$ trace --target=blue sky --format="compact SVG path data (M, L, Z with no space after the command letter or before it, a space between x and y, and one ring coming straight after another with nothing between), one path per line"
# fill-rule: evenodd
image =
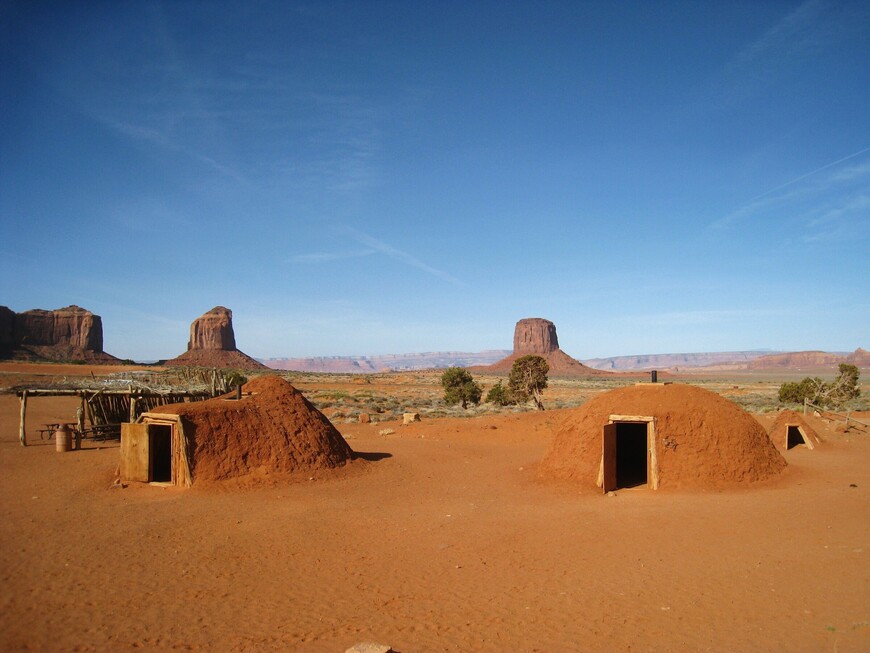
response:
M555 322L563 350L578 358L627 354L757 349L846 351L870 346L870 6L865 2L280 2L179 2L3 2L0 13L0 303L17 311L79 304L103 316L106 352L139 360L173 357L185 349L190 321L217 304L232 308L238 348L257 357L371 354L509 348L517 319L542 316Z

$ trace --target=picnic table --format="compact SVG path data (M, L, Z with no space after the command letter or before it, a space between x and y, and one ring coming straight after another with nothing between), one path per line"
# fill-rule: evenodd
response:
M41 440L46 439L51 439L55 437L55 432L62 426L67 426L70 431L75 432L77 429L77 422L53 422L51 423L44 423L42 428L38 429Z
M82 429L79 438L91 438L96 441L103 441L109 439L116 439L120 437L120 424L101 424ZM73 434L74 438L78 433L77 422L54 422L50 423L44 423L38 431L40 435L41 440L50 440L55 437L55 433L61 426L66 425Z
M100 424L84 429L83 437L87 437L89 436L98 441L103 441L107 439L116 439L120 438L120 424Z

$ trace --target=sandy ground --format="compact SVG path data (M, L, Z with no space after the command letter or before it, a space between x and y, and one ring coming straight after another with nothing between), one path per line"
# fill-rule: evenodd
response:
M64 453L30 435L33 446L18 445L18 400L0 395L0 644L1 651L343 651L360 640L388 643L397 651L870 651L870 436L840 433L815 423L827 443L814 452L800 447L784 453L790 466L780 480L754 489L711 493L680 493L634 489L608 497L540 480L535 467L549 445L556 411L479 418L429 420L403 428L396 423L338 425L352 447L366 456L341 470L273 487L180 489L133 485L109 490L118 459L118 443L87 443L83 451ZM28 404L28 425L69 418L77 400L40 398Z

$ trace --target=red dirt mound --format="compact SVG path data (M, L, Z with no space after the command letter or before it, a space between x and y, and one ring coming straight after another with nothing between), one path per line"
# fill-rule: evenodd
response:
M208 367L226 369L257 370L268 368L253 358L238 350L206 350L198 349L188 351L166 362L165 366L181 366Z
M660 488L710 489L763 480L779 474L786 466L786 462L771 442L763 428L753 417L728 400L706 390L683 384L654 385L644 384L617 389L598 396L577 409L567 411L556 431L556 436L540 467L541 477L576 480L590 489L596 487L602 458L602 432L612 415L653 417L655 431L655 450Z
M302 394L286 381L276 376L263 376L252 380L244 386L242 400L229 399L230 395L201 402L162 406L155 412L174 414L181 416L185 436L190 442L191 471L194 484L203 481L219 481L242 476L262 476L274 473L308 472L337 467L344 464L353 457L353 452L336 428Z
M537 354L546 360L549 366L549 374L553 376L612 376L611 372L596 369L586 366L559 349L545 354ZM527 354L523 353L515 353L491 365L469 368L482 373L491 372L489 373L510 372L514 362L518 359Z
M769 432L770 438L777 447L781 449L788 449L788 426L799 426L807 438L809 438L813 447L817 446L821 441L821 439L817 432L800 413L790 410L784 410L778 414Z

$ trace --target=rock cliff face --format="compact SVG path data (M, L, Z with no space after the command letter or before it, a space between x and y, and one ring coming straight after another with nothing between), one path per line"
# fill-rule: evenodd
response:
M513 354L526 355L531 354L545 356L559 349L556 327L553 322L540 318L526 318L518 321L515 327L513 343Z
M102 351L103 334L101 317L83 308L73 305L57 310L47 310L37 309L16 313L5 307L0 307L0 356L26 360L85 360L89 362L113 362L118 360Z
M236 350L236 345L232 323L232 311L219 305L198 318L191 324L188 351L197 350L218 350L229 351Z
M472 370L485 373L490 372L500 373L509 372L517 359L527 355L537 355L543 357L548 363L550 370L550 375L559 376L599 376L612 374L608 372L594 369L586 366L571 357L559 348L556 328L553 322L540 318L526 318L518 321L515 328L514 339L514 351L510 356L490 366L471 368Z
M245 370L258 369L267 369L264 365L237 349L232 323L232 313L230 309L219 306L212 309L195 320L191 325L187 351L179 356L166 362L166 366L185 366L241 369Z
M846 360L843 354L832 353L821 351L803 351L801 352L791 352L760 357L748 363L748 368L756 370L813 368L828 367L833 367Z
M16 313L5 306L0 306L0 354L3 351L12 347L14 343L14 329Z
M846 362L860 367L870 367L870 352L859 347L851 354L846 357Z

